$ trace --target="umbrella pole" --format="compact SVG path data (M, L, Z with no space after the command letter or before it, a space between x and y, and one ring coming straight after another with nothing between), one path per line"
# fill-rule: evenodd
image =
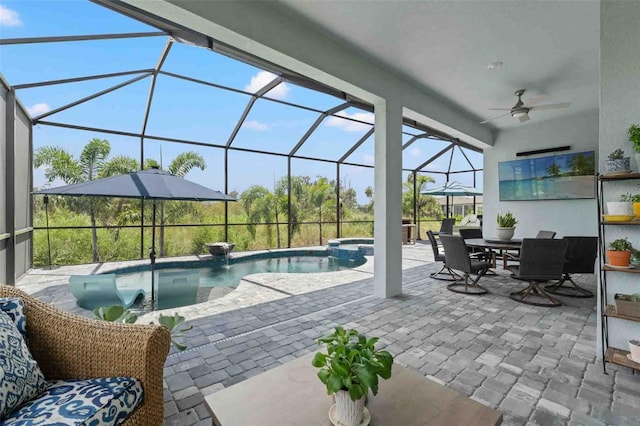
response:
M155 233L156 211L156 204L154 199L152 210L152 246L150 250L151 270L152 275L151 280L151 302L152 310L155 309L155 297L154 293L155 289L155 261L156 257L155 242Z
M46 223L47 235L48 257L49 269L52 269L51 251L50 238L49 220L48 217L48 204L49 200L47 195L45 195L43 200L45 207L45 215Z

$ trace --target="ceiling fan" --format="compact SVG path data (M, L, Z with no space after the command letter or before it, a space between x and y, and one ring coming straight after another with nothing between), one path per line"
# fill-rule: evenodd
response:
M523 123L529 120L529 112L532 111L542 110L563 109L569 107L571 103L567 102L554 104L538 105L537 104L547 99L547 95L542 95L536 96L524 102L523 102L521 98L525 91L525 89L520 89L515 91L515 95L519 98L514 106L510 108L489 108L490 110L503 111L508 111L508 112L481 122L480 124L484 124L490 121L497 120L510 115L518 119Z

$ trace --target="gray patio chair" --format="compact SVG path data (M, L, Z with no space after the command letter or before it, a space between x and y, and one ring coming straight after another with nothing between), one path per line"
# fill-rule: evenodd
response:
M469 256L469 252L464 240L461 236L453 235L441 235L440 238L445 251L445 264L448 268L463 272L462 278L447 286L448 290L458 293L477 295L483 294L489 291L477 284L480 278L485 275L491 266L490 262L474 259ZM469 281L470 275L476 275L475 279Z
M588 298L594 296L593 292L582 287L575 283L571 276L574 273L594 273L598 247L598 241L597 237L581 236L565 236L564 239L568 241L568 245L563 272L563 276L558 282L545 286L545 291L554 294L570 297ZM571 283L573 286L563 286L567 282Z
M437 232L433 232L433 235L438 236L442 234L450 235L453 234L453 228L455 223L455 219L453 218L444 218L446 219L442 219L440 230Z
M471 229L459 229L459 233L464 240L471 239L483 239L482 229L469 228ZM478 248L477 249L469 248L470 256L479 260L487 261L487 262L491 261L491 253L482 249ZM495 271L491 270L486 273L492 275L496 275Z
M535 238L540 239L553 239L557 233L555 231L539 230ZM520 255L520 250L514 253L510 252L504 252L502 256L505 256L507 261L513 261L518 262Z
M442 268L437 272L431 273L430 275L432 278L444 281L458 281L461 277L448 267L445 262L445 254L439 253L439 247L437 241L434 236L432 231L427 231L427 235L432 247L435 262L439 261L443 262ZM449 276L446 278L440 277L440 275Z
M507 267L512 273L512 277L519 280L525 281L529 284L525 289L511 293L510 298L518 302L538 306L546 306L551 307L560 306L561 302L550 295L538 286L542 282L553 280L558 280L562 278L565 257L568 245L568 241L564 239L560 240L541 238L527 238L522 241L520 261L519 265L514 265Z

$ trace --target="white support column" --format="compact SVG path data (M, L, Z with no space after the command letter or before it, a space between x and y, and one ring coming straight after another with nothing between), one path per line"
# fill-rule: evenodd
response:
M402 106L386 100L375 104L375 172L374 235L375 239L374 254L374 295L383 299L402 294L402 255L401 226L402 218Z

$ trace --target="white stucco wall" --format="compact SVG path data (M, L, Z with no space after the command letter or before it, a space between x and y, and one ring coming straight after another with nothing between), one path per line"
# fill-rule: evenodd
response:
M628 155L633 153L630 143L627 138L626 131L632 123L640 123L640 2L616 2L606 1L601 3L601 66L599 150L602 164L610 152L621 147ZM636 323L617 319L609 319L609 342L611 346L628 350L628 340L640 337L640 323ZM635 274L614 273L607 273L607 301L610 305L616 292L629 293L640 292L640 276ZM640 248L640 226L608 226L606 230L605 243L626 236L635 248ZM640 193L639 181L626 181L606 184L606 200L617 200L619 194L629 192ZM598 327L598 345L600 345L600 328Z
M516 157L517 152L568 145L572 148L562 153L589 151L598 151L598 111L593 111L583 114L536 123L534 112L530 122L518 127L505 130L497 135L494 146L485 150L484 163L484 209L483 232L485 237L495 237L495 219L497 214L511 211L518 220L515 234L515 238L534 237L540 229L557 231L557 238L569 235L577 236L581 235L590 236L597 236L597 205L595 199L533 201L500 201L498 187L498 162L546 156L551 154L543 154L526 157Z

